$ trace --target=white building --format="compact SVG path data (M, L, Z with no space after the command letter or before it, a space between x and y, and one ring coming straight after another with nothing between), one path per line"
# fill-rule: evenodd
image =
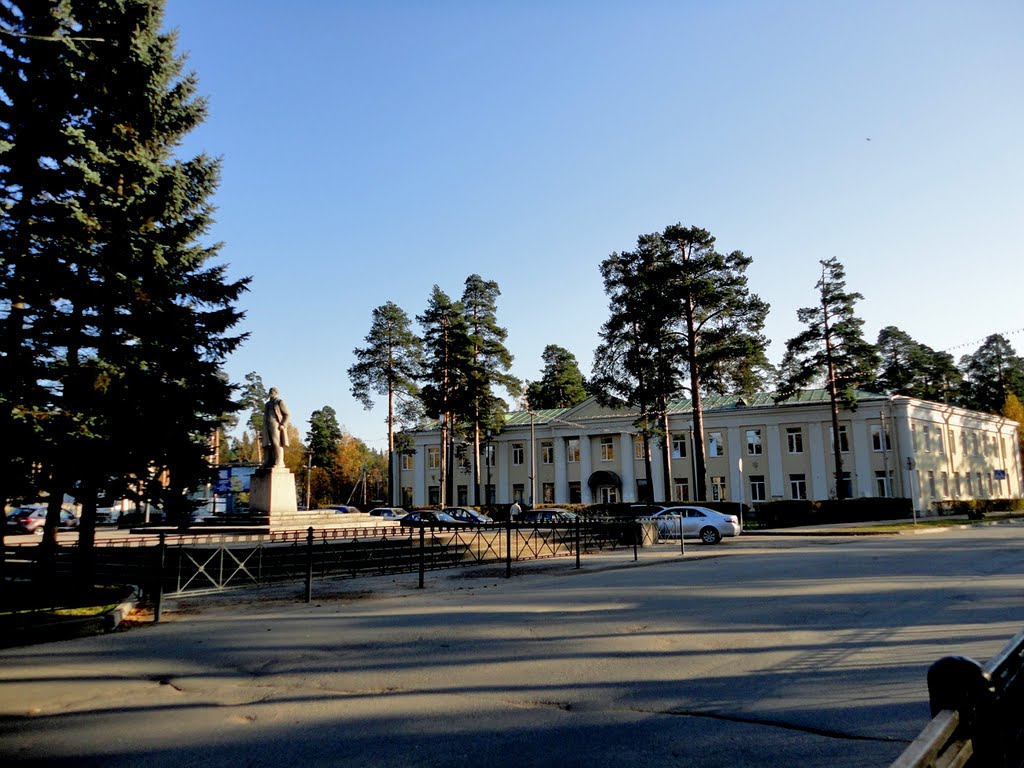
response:
M936 500L1014 498L1022 496L1022 464L1015 422L1001 417L906 397L858 393L856 410L841 410L839 433L847 497L904 497L912 500L916 511L927 512ZM629 502L644 498L646 481L642 442L635 432L636 410L603 408L590 399L573 408L510 413L502 433L491 438L482 451L480 499L476 499L471 446L450 445L452 500L457 504L507 503L535 499L537 504ZM769 394L706 398L704 412L708 496L715 500L751 502L791 499L822 500L836 496L829 401L825 390L810 390L777 405ZM400 456L400 479L405 506L440 504L441 432L436 428L411 431L416 453ZM688 399L670 405L672 501L689 501L694 495L692 415ZM653 500L665 501L661 440L651 440Z

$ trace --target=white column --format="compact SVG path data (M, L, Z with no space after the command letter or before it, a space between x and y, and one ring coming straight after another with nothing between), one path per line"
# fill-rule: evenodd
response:
M495 443L496 453L495 480L495 504L511 504L510 490L507 486L507 482L506 477L509 458L509 443L503 441Z
M621 459L620 465L622 485L622 502L636 502L636 489L634 463L633 435L627 432L620 433Z
M569 497L567 474L567 461L566 438L560 435L553 435L554 463L554 500L556 504L563 504L568 503Z
M590 436L582 433L579 438L580 444L580 468L581 500L583 504L593 504L593 495L588 482L592 471L591 444Z
M652 476L652 499L656 501L660 499L663 503L670 500L665 498L664 483L663 448L658 439L652 438L650 442L651 450ZM669 436L669 447L671 444Z
M851 476L854 481L854 495L858 497L867 497L874 496L869 433L865 414L859 413L852 416L851 425L853 447L853 466L847 469L853 472Z
M807 425L811 470L809 495L812 500L823 500L829 498L829 489L831 485L826 460L826 452L831 449L827 434L830 424L814 423L809 421Z
M746 501L746 489L744 485L744 462L746 445L743 432L740 428L730 427L727 431L727 449L730 462L730 470L729 487L726 498L731 501Z
M422 443L416 444L416 451L414 455L413 474L414 478L413 487L413 502L415 506L425 506L427 497L426 482L426 445Z
M783 471L782 458L783 452L789 448L783 444L781 431L779 425L767 425L766 430L765 453L766 453L768 476L767 481L769 500L773 497L785 497L785 480Z

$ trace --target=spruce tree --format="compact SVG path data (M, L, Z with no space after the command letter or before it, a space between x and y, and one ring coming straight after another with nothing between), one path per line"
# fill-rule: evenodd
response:
M30 62L28 87L11 95L6 86L15 75L4 70L4 87L16 112L44 96L54 101L43 109L60 122L64 143L59 152L45 151L43 165L60 171L45 194L18 200L41 225L28 230L24 248L3 246L4 258L14 262L5 295L21 294L20 304L36 314L31 324L37 367L27 375L30 382L52 382L37 425L41 438L34 460L46 467L51 501L56 505L64 492L73 492L84 507L79 548L90 550L97 494L122 495L132 490L163 505L172 518L184 521L191 509L186 495L209 478L210 439L226 412L233 411L232 388L220 368L242 337L229 333L241 317L234 305L249 281L228 279L225 266L210 264L220 246L206 243L220 164L208 157L177 158L180 140L205 117L205 102L195 96L196 80L175 52L175 35L161 33L163 0L55 0L24 4L31 12L60 19L59 62L43 72L34 64L50 62L47 53ZM15 275L43 265L52 267L46 282L32 294ZM20 186L14 162L4 187ZM46 538L53 538L57 510L52 508ZM14 408L34 412L29 396Z

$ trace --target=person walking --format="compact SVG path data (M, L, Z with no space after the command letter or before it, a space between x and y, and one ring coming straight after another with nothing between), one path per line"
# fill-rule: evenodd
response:
M522 509L518 501L519 500L515 500L510 508L510 519L514 519L518 517L522 513Z

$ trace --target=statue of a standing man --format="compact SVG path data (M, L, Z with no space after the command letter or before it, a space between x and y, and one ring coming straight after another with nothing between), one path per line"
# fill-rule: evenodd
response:
M276 387L271 387L265 407L262 440L265 455L263 466L268 467L285 467L284 456L284 448L289 445L287 429L290 414Z

